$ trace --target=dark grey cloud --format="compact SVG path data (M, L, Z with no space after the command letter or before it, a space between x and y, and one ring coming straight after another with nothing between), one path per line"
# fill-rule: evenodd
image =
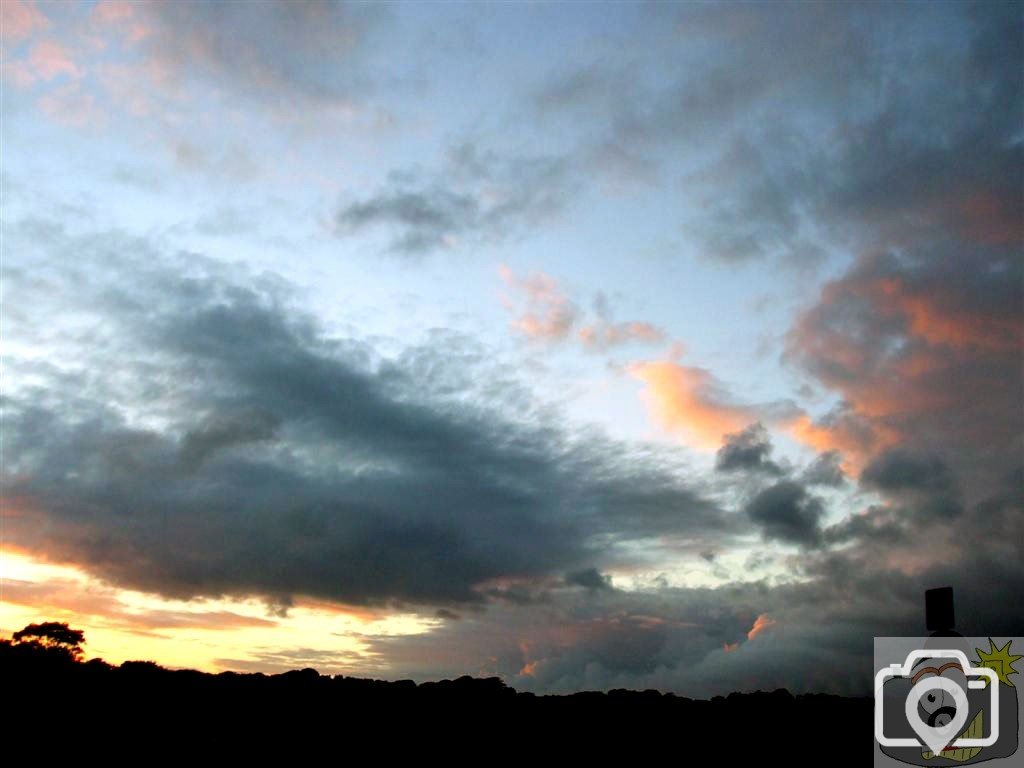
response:
M868 465L861 474L860 481L862 486L875 489L891 497L908 503L918 515L930 518L948 518L957 516L962 512L963 502L959 486L949 466L937 456L918 456L901 449L892 449L881 454Z
M681 6L650 21L644 48L609 51L554 76L535 99L542 120L589 121L599 135L590 153L594 157L628 158L633 168L644 170L672 168L677 173L680 158L691 205L684 223L688 235L699 240L709 256L731 262L779 253L805 260L817 256L806 232L806 200L815 195L824 178L815 175L818 139L804 120L804 106L822 117L814 122L828 124L831 116L862 97L878 54L867 25L846 8L838 7L810 14L797 7L765 9L754 5L734 5L724 8ZM666 79L664 71L680 73Z
M603 574L595 568L588 568L568 573L565 577L565 583L570 586L574 586L583 587L589 590L603 590L612 589L611 580L609 576Z
M399 252L418 253L445 246L446 238L453 238L467 229L479 226L480 202L470 195L457 193L441 188L422 191L396 191L383 192L375 197L353 203L338 212L337 220L338 226L351 230L359 230L378 223L392 224L404 232L392 247Z
M702 493L696 478L681 479L678 457L642 446L623 444L537 417L525 392L477 367L487 352L463 337L444 333L385 361L360 340L328 338L276 279L241 277L193 255L171 260L151 243L119 236L73 237L40 221L5 233L50 250L50 258L26 263L7 276L26 303L55 319L43 326L22 310L8 319L19 338L45 340L62 350L63 367L13 360L24 384L5 393L6 493L29 502L24 518L7 521L10 541L77 563L120 584L173 595L258 594L281 611L300 594L351 602L420 602L437 608L445 622L424 636L368 639L377 657L294 651L263 656L252 669L316 666L324 671L429 679L477 670L501 675L523 690L570 692L582 688L655 687L697 697L756 687L844 693L868 693L872 636L923 631L923 589L952 583L962 630L1010 634L1022 630L1007 602L1024 586L1021 474L1005 474L980 503L965 503L960 517L938 519L920 515L909 503L950 491L951 468L926 454L892 453L866 469L861 483L887 502L823 529L822 504L797 479L782 480L754 495L738 520ZM712 588L605 589L597 586L610 567L636 565L628 548L666 539L695 558L729 548L755 524L769 540L801 546L782 584L771 579ZM755 559L769 570L787 557L764 548ZM905 560L926 564L905 574L892 566ZM483 381L498 392L487 399L472 386ZM760 615L768 629L747 637ZM59 322L73 308L77 323Z
M723 472L736 471L758 472L776 476L783 474L782 468L771 459L772 447L770 437L766 428L758 421L738 432L725 435L723 445L718 451L716 457L716 469Z
M544 601L544 580L627 558L627 542L657 537L668 543L727 541L744 528L648 447L623 445L596 432L579 433L537 408L518 384L487 376L487 351L468 338L441 334L388 360L360 340L325 337L315 321L297 309L279 279L240 277L192 255L169 259L151 245L117 235L71 237L57 228L12 228L12 239L36 235L35 247L52 253L8 277L25 301L36 295L41 311L51 304L79 322L39 329L27 316L12 326L26 341L39 334L62 350L67 374L28 360L13 365L32 386L14 388L5 395L6 492L31 500L31 515L8 532L11 541L77 563L116 583L170 595L257 594L283 605L290 595L308 595L354 603L402 601L440 605L494 600L522 604ZM76 252L78 267L68 269L61 254ZM521 583L493 585L513 575Z
M1024 58L1024 44L1019 33L1024 19L1020 5L1011 3L976 4L958 7L959 27L943 26L947 39L920 40L905 53L921 57L917 72L903 74L892 89L883 109L852 133L841 158L844 174L831 197L841 211L863 218L904 219L898 223L903 228L915 214L925 226L938 226L984 239L1005 237L1007 225L1020 237L1019 177L1024 163L1024 151L1019 142L1020 114L1024 104L1024 87L1017 64ZM987 233L976 229L981 223L973 206L979 195L991 205L985 224L996 229ZM959 44L955 54L950 56L950 44L954 39Z
M181 463L189 469L196 469L210 456L218 450L245 443L272 439L280 422L274 414L258 411L217 414L206 418L195 428L185 433L181 441L179 456Z
M887 546L908 544L912 535L913 520L904 515L900 509L885 505L876 505L849 517L824 529L823 533L825 542L829 544L841 544L853 541L866 545L873 543Z
M1024 431L1024 413L1019 406L1024 377L1019 361L1024 339L1024 313L1021 309L1022 262L1010 244L977 244L938 233L936 241L910 250L876 252L859 259L844 276L826 285L816 303L797 319L787 337L785 359L844 398L842 408L819 423L837 444L857 455L870 456L893 444L912 454L928 454L949 466L967 500L978 500L1016 464ZM947 474L936 473L933 482L952 483ZM882 482L889 479L880 466L875 471Z
M802 266L817 264L836 248L860 248L934 228L990 239L1020 230L1019 181L1024 155L1018 136L1024 93L1016 68L1005 63L1020 61L1021 8L1012 4L942 6L922 14L909 7L876 5L767 8L750 3L727 7L680 6L642 21L643 45L614 45L600 39L559 61L530 97L532 109L518 110L515 118L546 134L545 155L507 148L488 153L472 142L455 145L432 174L403 171L368 196L343 200L334 222L341 233L378 225L389 229L391 251L417 254L464 240L500 240L561 209L596 178L616 189L622 180L671 185L683 191L682 232L708 257L732 263L768 258ZM892 44L891 29L899 29L901 45Z
M266 598L265 603L268 615L280 618L284 618L288 616L289 612L294 606L294 601L291 595L282 595L270 596Z
M526 583L520 581L509 584L482 589L481 594L490 600L496 603L522 607L542 605L549 601L550 595L544 584Z
M499 605L473 618L463 631L446 626L432 636L370 639L371 646L415 676L444 674L450 671L441 648L457 649L456 657L472 659L488 674L499 674L518 687L527 690L571 692L583 689L605 689L621 684L631 687L649 687L644 683L653 676L661 677L663 689L672 670L700 663L709 651L744 637L758 615L757 600L749 600L758 590L741 588L724 590L662 590L656 593L634 593L608 589L596 590L562 589L540 610L525 610Z
M800 478L803 483L809 486L842 487L846 482L845 475L841 467L841 455L836 449L820 453L814 460L801 474Z
M832 247L866 247L878 237L904 239L908 230L939 228L988 240L1021 230L1019 183L1024 155L1019 136L1024 90L1020 76L1022 12L1018 3L945 5L923 13L909 6L882 5L762 6L754 3L723 6L684 5L656 13L644 30L642 47L593 45L568 66L562 65L535 94L533 117L557 126L585 124L592 168L600 157L629 159L632 166L663 180L681 177L687 203L682 211L684 232L711 258L734 263L769 257L797 264L814 264Z
M744 510L751 520L761 526L764 538L808 546L818 544L820 540L820 520L825 510L821 500L809 494L804 486L791 480L783 480L755 494Z
M879 524L871 534L845 536L843 550L804 550L783 584L767 580L728 584L718 588L664 587L652 591L568 590L553 593L541 610L526 611L500 605L473 617L471 626L449 625L427 635L374 639L370 643L400 668L394 676L436 677L459 672L452 659L470 659L489 674L498 674L520 689L550 692L616 688L673 690L683 695L705 697L740 690L786 688L792 691L871 695L873 637L925 635L924 590L937 586L954 586L958 628L962 632L1018 637L1023 629L1020 614L1007 608L1024 586L1021 552L1024 530L1024 485L1019 474L1009 478L984 501L966 511L961 529L939 528L940 538L927 538L928 527L891 509L869 510L868 517L880 512L905 535L889 536ZM926 565L904 572L891 564L910 557ZM751 638L749 632L761 616L766 628ZM856 516L848 527L864 526L863 516Z
M1006 609L1006 600L1024 585L1024 574L1018 562L1000 557L991 567L986 565L985 549L967 549L962 560L937 562L911 575L887 568L867 567L861 551L810 554L803 570L804 580L773 586L763 581L713 588L665 588L652 592L563 592L540 613L496 608L477 616L470 627L448 625L434 634L372 640L373 648L393 659L401 671L392 674L431 677L457 672L450 659L472 659L489 674L499 674L518 688L545 692L616 688L673 690L685 696L707 697L737 690L787 688L792 691L871 695L873 637L924 634L924 590L947 583L954 586L960 630L1014 636L1021 630L1020 617ZM747 635L761 615L768 627L752 638ZM1010 529L1019 530L1019 520Z
M504 155L480 149L471 141L451 146L440 169L431 174L416 170L392 173L383 187L369 197L343 201L336 214L334 222L337 234L343 235L380 227L388 234L388 251L403 255L422 255L438 249L453 248L465 243L497 242L523 234L528 227L557 215L571 198L577 183L565 157L516 153Z
M954 481L949 468L941 459L933 456L916 456L899 449L893 449L877 457L861 474L861 482L884 491L901 491L906 490L947 494L954 486Z
M819 425L868 464L860 479L872 505L828 526L811 486L837 487L839 454L823 453L810 467L755 492L737 516L721 509L737 490L720 475L712 498L674 453L618 443L542 415L524 391L484 363L490 352L462 336L440 333L388 360L366 341L329 337L277 280L238 274L192 253L171 258L152 242L115 233L75 238L42 217L6 227L7 339L55 352L44 360L11 356L4 396L5 494L25 506L4 530L12 542L79 564L121 584L173 595L258 594L277 612L303 594L350 602L419 602L436 608L445 625L423 636L372 639L391 665L383 673L432 677L489 669L534 690L654 686L696 696L758 687L869 693L871 636L921 632L923 589L952 583L963 632L1024 635L1015 603L1024 585L1021 259L1021 6L991 3L932 6L663 5L641 45L569 70L536 100L546 155L457 144L435 168L394 174L366 196L343 200L335 222L340 232L381 229L391 250L402 253L507 240L569 205L590 169L680 186L688 197L681 224L710 257L735 262L763 257L811 262L825 246L860 254L795 324L785 359L843 400ZM136 6L156 20L148 48L178 81L203 81L292 117L350 103L375 88L364 64L377 11L360 6L266 4L251 12L211 5ZM754 525L768 541L745 561L763 580L714 588L602 589L603 572L648 565L652 547L718 564ZM253 661L260 669L315 665L326 671L366 671L367 658L298 649ZM234 160L207 148L178 143L177 160L198 170L227 170ZM769 446L756 438L730 446L728 462L770 466ZM572 126L560 149L551 121ZM768 629L747 637L760 615Z

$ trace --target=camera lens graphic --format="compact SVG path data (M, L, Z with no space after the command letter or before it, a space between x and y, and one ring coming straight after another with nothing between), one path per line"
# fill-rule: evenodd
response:
M908 722L915 732L934 752L938 753L958 736L966 721L969 707L966 693L962 687L952 680L939 677L928 677L915 684L907 696L905 711Z
M930 727L944 726L951 722L955 716L956 712L955 706L944 704L929 712L925 708L926 716L926 722ZM944 702L946 697L942 694L929 693L924 696L929 702L934 703Z
M943 690L932 690L924 693L919 702L919 713L927 724L932 727L943 726L952 721L956 714L957 705L953 695ZM955 668L943 668L939 676L955 683L959 688L966 690L966 677L960 669Z

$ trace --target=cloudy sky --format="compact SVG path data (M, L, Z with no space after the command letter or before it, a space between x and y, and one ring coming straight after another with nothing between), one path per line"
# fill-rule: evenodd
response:
M2 23L2 529L0 631L51 618L85 629L90 656L152 659L169 666L274 671L297 667L389 679L498 674L516 688L544 692L650 686L698 697L757 688L866 693L873 636L923 633L923 589L952 583L965 634L1024 634L1019 605L1024 585L1024 21L1020 4L605 4L51 3L4 0Z

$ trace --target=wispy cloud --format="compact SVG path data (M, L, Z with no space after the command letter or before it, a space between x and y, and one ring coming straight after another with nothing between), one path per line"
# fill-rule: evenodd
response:
M450 147L440 168L433 175L415 171L392 173L385 184L372 196L342 201L333 220L339 236L361 233L372 228L382 228L388 237L387 251L404 256L421 256L437 250L500 242L525 235L531 227L557 216L570 197L575 184L564 159L557 156L531 155L507 155L479 149L474 143L464 142Z
M533 341L560 342L573 338L587 351L604 352L629 344L649 344L665 341L665 332L650 322L642 321L615 322L610 303L602 292L594 298L592 316L587 313L565 293L557 281L550 275L537 271L521 277L503 264L499 269L499 275L511 294L505 300L506 307L514 316L512 328Z

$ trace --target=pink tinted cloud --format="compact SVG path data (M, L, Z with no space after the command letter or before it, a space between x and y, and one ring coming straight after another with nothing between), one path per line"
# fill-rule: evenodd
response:
M575 339L587 350L600 352L629 343L651 343L665 340L665 331L650 323L641 321L613 322L608 315L607 302L599 294L597 317L591 322L581 325L583 314L576 304L563 292L554 278L538 270L524 277L517 276L503 264L498 271L504 283L512 292L512 297L505 301L506 308L515 315L511 325L515 330L531 339L553 342L567 340L576 327Z
M49 90L37 99L37 106L47 117L58 123L77 128L103 128L106 116L93 94L82 89L76 80Z
M49 26L49 21L32 0L3 0L0 4L0 31L4 42L16 43L26 39L36 33L45 29Z
M93 7L91 14L91 19L94 25L100 29L109 28L114 30L123 36L129 43L135 43L152 34L152 28L140 17L139 9L135 3L117 0L102 0Z
M598 322L579 328L578 335L579 340L584 347L596 351L603 351L613 347L633 342L655 343L663 340L665 336L664 331L650 323L639 321L615 323Z
M33 73L47 82L63 74L73 78L80 78L82 73L78 65L74 62L68 49L55 40L47 39L40 41L34 46L29 54L28 63Z
M568 336L577 320L578 309L561 291L556 280L543 272L534 272L525 277L516 276L508 267L501 265L499 273L506 286L513 292L513 297L505 306L516 314L511 324L515 330L531 339L543 341L561 341Z
M29 88L35 83L37 79L28 65L25 61L17 60L3 63L3 76L5 80L11 83L16 87L23 90Z

